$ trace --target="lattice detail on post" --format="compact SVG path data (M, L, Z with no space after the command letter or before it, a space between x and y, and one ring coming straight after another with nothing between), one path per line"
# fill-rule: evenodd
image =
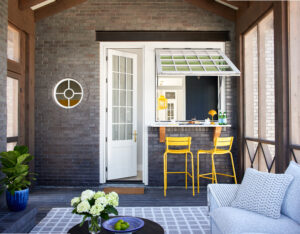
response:
M295 151L297 151L295 150L300 151L300 146L298 145L290 145L291 156L291 160L293 160L297 163L299 163L299 159L298 161Z
M276 142L263 139L247 138L245 138L245 143L249 157L251 164L251 168L253 168L253 165L256 158L260 148L269 173L271 171L275 161L276 156L276 152L273 156L271 153L269 149L269 145L275 145L275 143ZM257 143L257 147L256 145L255 150L254 152L253 149L249 147L249 145L248 141Z

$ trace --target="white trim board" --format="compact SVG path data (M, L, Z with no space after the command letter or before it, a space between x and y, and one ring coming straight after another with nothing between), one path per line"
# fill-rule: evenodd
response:
M142 99L143 105L143 125L142 136L143 168L143 184L148 185L148 128L155 120L155 83L156 79L155 68L155 49L170 48L193 48L197 49L204 48L213 48L220 49L225 52L225 42L100 42L100 90L100 120L99 153L99 167L100 183L106 183L106 162L107 164L106 156L107 150L106 146L107 126L107 117L106 113L107 101L107 86L106 82L107 74L107 62L106 64L107 49L143 49L143 61L144 65L142 81L143 80L143 95Z

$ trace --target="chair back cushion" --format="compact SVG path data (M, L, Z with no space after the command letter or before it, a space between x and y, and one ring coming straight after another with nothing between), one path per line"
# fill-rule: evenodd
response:
M231 206L237 208L245 209L249 211L255 212L272 218L279 218L280 216L281 206L287 189L293 179L293 175L283 174L276 174L264 172L260 172L254 169L248 168L245 174L241 185L238 190L237 195Z
M294 176L294 178L287 190L285 197L283 201L281 213L293 219L296 222L300 224L300 165L292 161L287 169L285 173L286 174Z

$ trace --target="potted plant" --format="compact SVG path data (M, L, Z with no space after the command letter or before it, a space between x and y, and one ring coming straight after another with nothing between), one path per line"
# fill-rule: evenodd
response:
M71 200L71 206L75 209L73 209L72 213L82 215L83 219L80 226L82 226L88 217L88 226L89 232L93 234L97 233L101 231L101 218L105 220L109 219L109 214L113 214L118 215L116 208L119 204L119 198L117 193L113 192L106 194L102 191L95 192L91 190L86 190L82 192L81 197L76 197Z
M6 190L6 199L8 208L13 211L20 211L25 209L27 205L29 193L29 187L31 184L30 180L35 178L29 176L33 173L29 173L29 163L34 157L28 153L28 147L24 146L15 146L14 151L4 152L0 153L1 171L5 175L3 179L0 180L0 184L4 186L4 190Z

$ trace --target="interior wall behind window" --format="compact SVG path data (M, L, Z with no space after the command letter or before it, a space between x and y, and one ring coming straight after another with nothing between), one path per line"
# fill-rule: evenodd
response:
M299 46L300 29L299 24L300 26L300 6L299 2L295 1L290 1L289 4L289 53L290 87L290 143L293 145L300 145L300 84L300 71L299 67L300 63L300 44ZM293 159L296 160L299 164L300 160L300 150L295 148L291 148Z
M9 25L8 27L7 40L7 58L18 63L20 62L20 32L13 27Z
M246 145L245 146L246 168L251 166L250 157L254 162L252 166L262 171L268 171L271 167L274 168L273 161L275 154L275 109L274 64L274 23L273 12L270 12L256 25L244 35L244 74L245 126ZM252 137L252 141L248 139Z
M15 140L13 140L7 143L7 149L8 151L13 150L14 146L17 144L19 120L18 115L19 117L19 110L18 112L19 102L18 100L19 96L18 94L19 90L19 80L8 77L7 80L7 138L10 139L15 138Z

